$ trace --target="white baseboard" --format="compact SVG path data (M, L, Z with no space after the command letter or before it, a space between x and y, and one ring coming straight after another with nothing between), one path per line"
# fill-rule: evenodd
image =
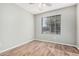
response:
M20 46L30 42L34 40L32 39L33 40L29 40L27 41L14 46L1 51L0 52L1 53L2 53L9 50L13 49Z
M35 39L40 41L49 42L59 44L71 46L78 48L77 47L76 45L68 44L56 42L47 40L45 40Z
M79 44L76 45L77 49L79 49Z

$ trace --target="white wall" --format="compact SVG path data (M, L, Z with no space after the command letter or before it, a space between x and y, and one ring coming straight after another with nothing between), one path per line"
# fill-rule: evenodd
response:
M10 48L18 44L20 44L24 42L27 42L33 39L34 37L34 32L33 34L34 30L34 22L33 24L34 20L33 22L34 18L33 20L33 15L29 13L25 10L22 8L21 8L18 6L14 4L9 4L5 3L7 4L0 4L0 51Z
M36 29L35 28L36 33L35 36L37 40L44 40L53 42L54 41L55 42L62 43L75 45L76 39L76 6L73 6L69 7L61 9L48 12L36 15L35 16L35 22L36 22L35 27ZM41 34L41 17L46 16L44 17L49 16L58 15L56 14L61 14L61 34L60 35L52 34Z
M76 8L77 13L76 11L77 15L77 42L76 40L78 49L79 47L79 4L77 4L77 10Z

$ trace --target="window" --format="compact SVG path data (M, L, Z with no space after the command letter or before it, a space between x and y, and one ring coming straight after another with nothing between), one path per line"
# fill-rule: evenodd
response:
M43 17L42 20L42 33L49 33L60 34L60 30L61 26L60 28L61 24L61 15L53 15L55 16Z

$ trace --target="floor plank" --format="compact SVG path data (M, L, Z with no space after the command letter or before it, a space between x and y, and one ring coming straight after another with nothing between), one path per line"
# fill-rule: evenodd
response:
M39 41L35 40L31 42L23 45L19 47L6 51L0 54L0 56L79 56L79 50L76 48L72 46L70 46L59 44L47 42Z

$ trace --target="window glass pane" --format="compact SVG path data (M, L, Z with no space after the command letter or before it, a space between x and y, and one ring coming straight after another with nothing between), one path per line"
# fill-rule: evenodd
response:
M49 21L48 17L46 18L45 16L42 20L42 31L43 33L48 32L49 32Z
M50 24L51 28L51 32L54 33L55 33L55 26L56 18L57 17L53 16L51 18L51 26Z
M60 33L60 24L56 24L56 33Z
M58 15L56 17L56 33L59 34L60 32L60 27L61 21L61 17L62 16Z
M51 33L60 34L61 26L61 15L56 15L52 16L44 17L42 19L42 33Z

